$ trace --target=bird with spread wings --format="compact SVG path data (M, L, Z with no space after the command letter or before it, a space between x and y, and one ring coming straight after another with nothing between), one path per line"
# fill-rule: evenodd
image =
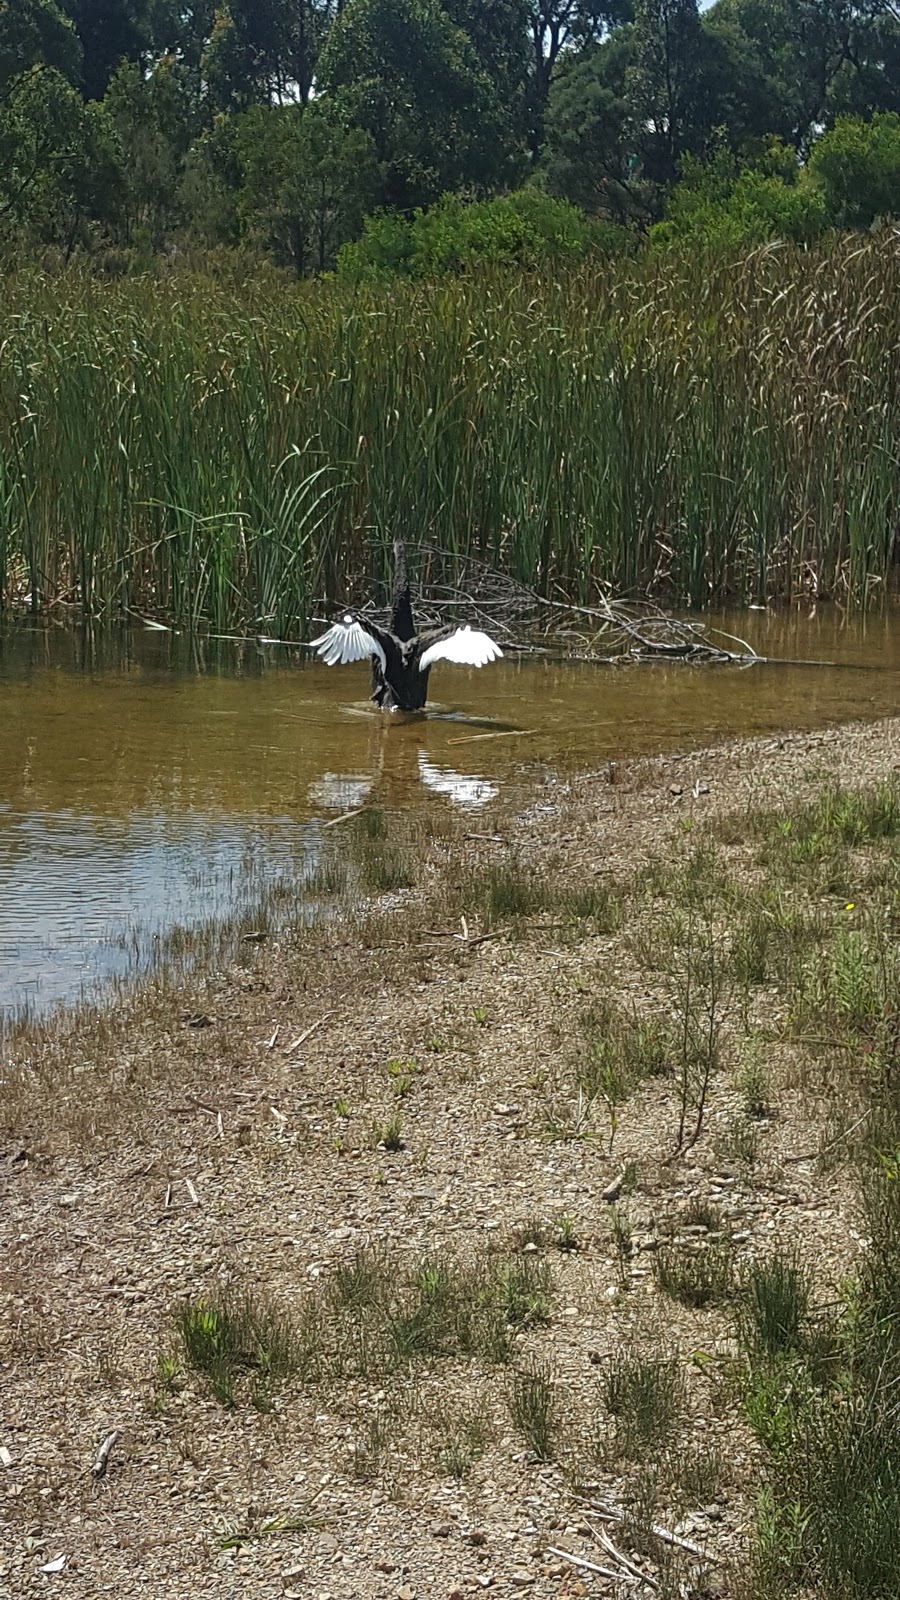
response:
M393 598L390 626L386 629L368 620L362 621L348 613L311 644L326 665L344 664L369 658L372 664L372 700L385 710L416 711L425 706L430 668L441 660L478 667L503 657L500 647L485 633L467 626L448 625L417 632L413 617L404 543L398 539L393 544L395 566Z

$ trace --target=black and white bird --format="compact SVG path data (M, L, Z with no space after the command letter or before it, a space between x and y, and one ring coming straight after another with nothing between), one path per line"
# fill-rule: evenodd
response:
M326 665L344 664L370 658L372 665L372 700L385 710L417 711L425 706L430 668L441 660L478 667L503 657L500 647L485 633L466 626L449 625L417 632L414 623L404 545L400 539L394 541L394 587L390 625L387 629L348 614L311 643Z

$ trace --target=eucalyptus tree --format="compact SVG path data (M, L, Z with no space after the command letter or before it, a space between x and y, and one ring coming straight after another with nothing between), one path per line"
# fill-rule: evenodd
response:
M251 104L281 105L293 101L306 105L312 93L318 59L338 7L338 0L229 0L215 12L215 21L202 62L212 103L222 109L246 107Z
M104 103L122 153L123 199L116 230L124 242L141 244L157 250L167 245L183 220L178 192L185 161L197 128L192 91L185 70L171 58L163 59L145 76L136 64L123 62L111 80Z
M513 121L467 34L455 23L437 0L348 0L331 29L320 58L316 83L324 95L339 97L348 120L370 133L383 174L383 202L401 209L427 204L448 190L470 187L484 192L515 180L522 153Z
M45 204L59 165L76 152L82 139L82 104L77 88L81 67L81 49L73 25L54 0L7 0L0 8L0 224L5 229L30 223Z
M81 46L81 87L85 100L101 100L113 76L122 60L146 65L153 57L159 39L158 28L168 20L158 0L63 0L63 8L71 20Z
M636 0L631 62L625 74L625 93L629 108L629 128L632 147L648 179L667 186L676 180L679 159L685 152L697 150L710 126L705 41L696 0Z
M236 147L241 170L238 210L245 237L263 246L280 265L290 266L299 277L333 268L340 245L359 234L365 213L378 201L381 176L371 134L348 123L335 103L322 96L305 107L252 108L239 119Z
M704 32L725 54L720 66L720 122L728 128L732 144L739 145L741 132L777 134L805 153L822 130L844 111L869 116L879 111L900 110L900 5L892 0L720 0L703 18Z
M442 0L444 10L470 41L479 66L489 77L510 127L522 138L527 134L530 99L530 78L532 59L530 40L531 0Z
M630 104L626 90L626 77L634 57L634 30L630 26L617 30L604 44L564 57L553 76L546 110L540 168L540 180L551 193L571 201L591 214L603 214L620 221L643 217L653 204L637 174L629 138Z

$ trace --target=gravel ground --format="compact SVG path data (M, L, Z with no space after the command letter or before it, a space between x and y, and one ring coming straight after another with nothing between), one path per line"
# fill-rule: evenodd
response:
M8 1041L1 1109L0 1595L288 1597L373 1600L646 1592L576 1565L554 1551L615 1569L597 1539L598 1520L573 1494L603 1375L620 1350L680 1350L689 1394L677 1449L720 1461L715 1489L668 1528L708 1554L709 1573L691 1593L728 1596L751 1522L758 1457L727 1376L734 1353L733 1320L720 1308L692 1311L658 1295L652 1253L700 1199L715 1205L740 1257L796 1240L826 1293L859 1249L852 1200L840 1173L824 1178L815 1158L822 1112L790 1046L772 1047L779 1113L759 1129L761 1153L751 1168L723 1158L718 1136L733 1123L739 1099L728 1075L713 1087L704 1135L683 1159L672 1162L673 1084L651 1078L622 1109L612 1155L602 1123L589 1138L552 1139L543 1110L584 988L601 983L625 1001L651 996L621 933L581 937L553 924L466 944L440 923L442 875L515 849L536 871L631 882L652 853L665 855L691 822L810 795L829 776L858 783L900 770L900 720L677 754L580 777L542 779L523 815L497 824L500 843L447 835L426 887L386 911L403 931L364 947L337 927L319 946L285 938L247 949L240 962L177 986L151 983L108 1015L65 1020ZM562 1215L572 1218L580 1249L547 1251L555 1283L551 1323L516 1334L515 1366L536 1356L550 1365L566 1418L558 1461L536 1461L510 1423L507 1373L457 1359L371 1386L350 1380L277 1391L271 1409L222 1408L196 1374L162 1385L158 1358L173 1347L173 1307L225 1284L259 1286L289 1304L308 1296L360 1247L381 1244L403 1261L446 1250L467 1259L538 1218L549 1230ZM479 1408L490 1443L463 1481L442 1477L422 1439L447 1398ZM386 1062L414 1058L419 1070L402 1104L403 1149L379 1149L372 1130L396 1108ZM631 1161L639 1181L622 1203L634 1245L625 1265L616 1252L606 1191ZM360 1437L380 1406L396 1417L389 1450L370 1472L360 1465ZM606 1460L583 1497L618 1506L625 1484ZM104 1476L90 1472L100 1439L119 1429ZM31 1066L28 1095L9 1093L10 1078Z

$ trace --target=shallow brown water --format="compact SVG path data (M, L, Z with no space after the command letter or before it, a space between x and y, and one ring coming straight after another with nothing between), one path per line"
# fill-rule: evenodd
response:
M900 708L900 615L846 620L833 611L807 616L752 613L717 620L768 656L835 664L692 668L677 664L614 668L509 659L480 673L442 665L432 674L431 691L441 697L425 719L390 720L366 707L367 669L312 666L287 649L220 644L194 648L172 635L144 632L87 644L80 634L22 630L0 636L0 1016L76 999L104 978L140 966L154 933L238 911L273 880L302 877L314 868L324 849L323 820L364 803L389 809L421 805L487 808L500 791L523 781L535 761L589 767L638 753L701 746L723 737L896 713Z

